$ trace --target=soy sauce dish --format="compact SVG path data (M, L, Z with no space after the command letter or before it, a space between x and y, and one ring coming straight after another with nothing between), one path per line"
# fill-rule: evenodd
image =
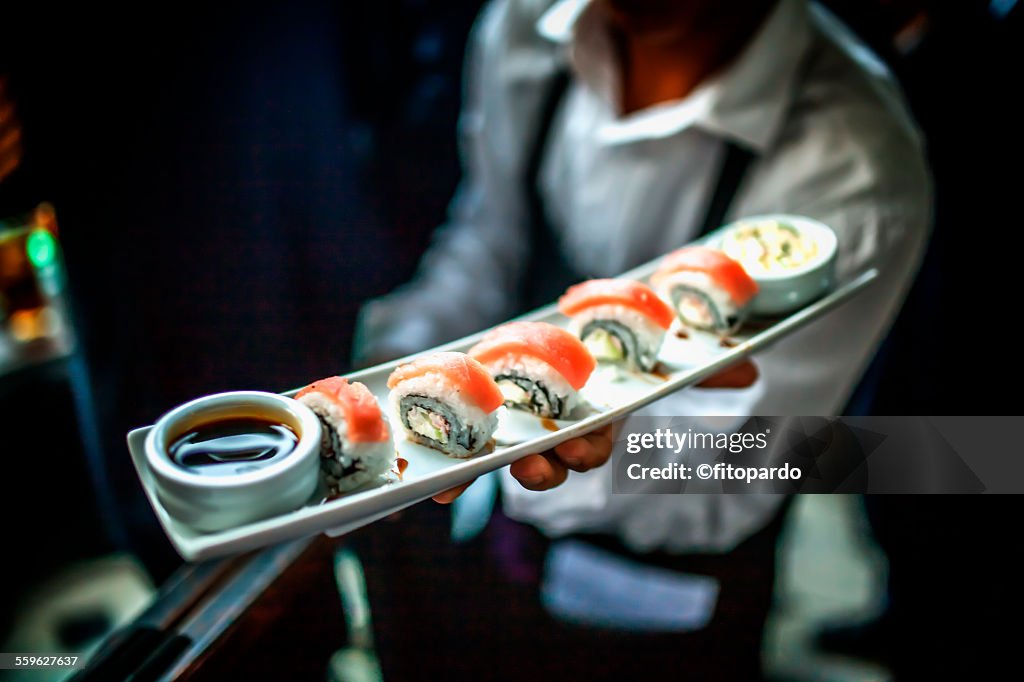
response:
M306 406L290 398L276 394L252 391L237 391L207 396L179 406L162 417L148 435L145 445L145 453L158 497L170 515L184 524L200 532L219 531L298 509L310 500L318 486L321 425L315 414Z
M831 291L835 285L837 238L835 232L825 224L803 216L776 214L746 218L726 226L719 231L709 245L720 250L741 264L758 286L758 292L750 304L750 312L756 315L771 316L792 312Z

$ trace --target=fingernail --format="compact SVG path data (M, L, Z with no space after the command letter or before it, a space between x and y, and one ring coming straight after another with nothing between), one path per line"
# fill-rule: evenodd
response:
M528 487L532 487L541 484L544 480L543 476L537 475L539 476L534 476L524 477L519 480L524 485Z
M562 457L563 462L570 466L578 466L582 464L582 459L578 457Z

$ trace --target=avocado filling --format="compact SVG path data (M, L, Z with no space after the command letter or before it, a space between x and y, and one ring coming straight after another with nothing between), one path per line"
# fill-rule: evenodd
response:
M410 429L414 432L443 444L447 445L451 426L441 415L416 405L407 414L407 419Z
M694 328L708 331L725 332L733 330L737 325L739 321L736 316L726 316L704 291L685 285L677 285L672 290L670 295L674 306L682 322Z
M602 359L619 362L625 359L626 353L621 340L614 334L604 329L595 329L583 340L586 347L596 359Z
M566 404L563 398L553 393L541 382L537 382L529 378L511 373L496 376L495 380L505 399L505 405L512 408L525 410L542 417L555 418L561 417Z
M461 448L473 452L473 435L471 429L464 425L454 413L450 406L439 400L424 395L406 395L400 400L399 411L404 426L412 435L420 438L424 443L445 451Z

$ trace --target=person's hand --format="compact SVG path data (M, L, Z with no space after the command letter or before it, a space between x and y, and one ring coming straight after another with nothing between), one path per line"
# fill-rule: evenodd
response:
M610 458L613 442L613 424L581 437L569 440L544 453L528 455L510 465L510 472L524 488L537 491L547 490L558 486L566 480L569 470L581 472L601 466ZM745 388L753 384L760 376L757 367L751 360L746 360L727 368L698 384L701 388ZM445 491L433 497L436 502L447 505L458 498L475 480Z
M6 78L0 74L0 183L17 168L20 163L22 155L21 142L21 127L16 115L14 104L9 95Z

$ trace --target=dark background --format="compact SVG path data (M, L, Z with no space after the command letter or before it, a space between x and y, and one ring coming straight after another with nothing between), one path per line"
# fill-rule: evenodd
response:
M82 355L65 367L0 379L0 455L13 466L0 480L6 542L25 548L7 568L12 584L38 579L67 560L125 547L138 554L159 582L179 561L158 528L128 460L123 434L189 398L226 389L284 390L347 368L354 317L360 303L408 279L459 178L454 135L465 37L480 3L470 0L380 0L372 3L293 2L260 7L232 3L198 9L169 4L130 11L48 6L1 12L0 73L7 73L24 131L24 164L0 186L0 216L22 212L44 199L56 204ZM900 76L928 139L937 192L935 234L920 278L891 336L849 412L890 414L1020 414L1020 399L1006 391L1021 378L1008 329L1016 316L1021 228L1015 200L1020 185L1021 117L1011 104L1019 85L1020 7L1001 18L984 3L876 3L830 2L891 62ZM891 35L907 17L907 5L929 9L930 29L923 43L907 56L892 49ZM75 420L83 399L92 404L95 419Z

